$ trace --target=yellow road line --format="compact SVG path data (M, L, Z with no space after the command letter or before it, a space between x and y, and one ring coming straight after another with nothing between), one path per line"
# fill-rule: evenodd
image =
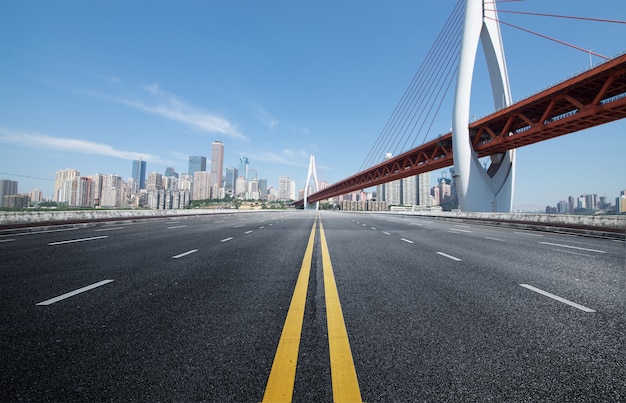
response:
M324 279L329 346L330 356L333 397L335 403L352 402L362 402L358 382L341 307L329 253L322 224L320 220L320 237Z
M298 355L308 286L310 273L317 222L314 222L310 235L308 243L285 322L264 394L263 401L272 403L291 402L293 393Z

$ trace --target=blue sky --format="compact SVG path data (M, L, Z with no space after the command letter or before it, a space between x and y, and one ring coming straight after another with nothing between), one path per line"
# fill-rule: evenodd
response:
M457 1L420 2L413 0L375 1L138 1L27 1L7 0L0 2L0 177L19 181L20 193L37 187L51 197L56 170L74 167L84 175L115 173L125 178L130 177L133 158L147 159L148 170L163 173L168 165L186 173L189 155L210 155L211 141L220 140L225 144L225 167L237 165L240 156L247 156L260 176L276 187L278 176L291 176L300 188L305 184L309 155L315 154L319 179L332 183L357 172ZM518 149L514 208L542 209L572 195L595 193L613 200L626 186L623 164L626 147L626 120ZM513 98L517 101L590 66L590 55L508 27L502 29ZM626 26L502 13L500 19L611 57L626 50ZM554 0L499 3L500 9L626 20L626 4L621 0ZM479 53L471 111L481 117L493 111L489 87L480 89L486 78ZM437 134L449 132L452 99L440 113Z

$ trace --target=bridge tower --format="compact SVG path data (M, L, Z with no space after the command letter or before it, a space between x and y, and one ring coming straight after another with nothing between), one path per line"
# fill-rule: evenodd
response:
M313 180L314 188L314 192L319 191L316 168L314 155L310 155L310 161L308 170L307 177L304 189L304 196L303 200L304 204L304 210L308 209L308 201L307 201L309 193L309 187L312 178ZM319 210L319 201L315 205L315 210Z
M471 85L479 39L484 51L491 83L495 109L501 109L511 105L511 95L500 29L498 22L495 2L489 2L489 7L485 10L485 0L466 0L465 18L452 120L452 132L455 178L459 198L460 208L464 211L489 211L510 212L512 207L515 171L515 150L510 150L505 153L490 156L491 164L487 171L483 168L471 144L468 125L469 119Z

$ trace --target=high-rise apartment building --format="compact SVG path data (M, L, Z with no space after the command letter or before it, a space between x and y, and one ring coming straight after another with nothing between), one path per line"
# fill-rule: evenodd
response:
M202 171L206 171L206 157L202 156L190 156L189 159L189 163L188 174L192 176L193 177L195 172Z
M156 172L153 172L148 175L146 183L146 189L148 192L158 190L162 190L164 189L163 184L162 175Z
M260 199L260 197L258 185L258 181L257 179L253 179L248 182L247 200L248 199L256 200Z
M616 207L616 212L619 213L626 213L626 190L622 190L624 191L620 191L620 196L617 198L615 203Z
M7 195L3 197L4 203L4 207L9 208L27 208L30 203L30 199L28 195L22 194L15 194L13 195Z
M93 179L90 177L77 177L72 180L72 184L69 202L69 206L76 207L94 207L94 196Z
M192 188L193 180L193 176L192 176L188 174L181 174L179 178L178 185L178 190L186 191L191 192Z
M80 171L73 169L66 169L64 170L60 170L56 172L55 181L55 187L53 197L53 201L60 202L70 202L72 180L76 177L80 177Z
M281 201L296 200L296 187L295 182L288 177L284 176L283 177L279 177L277 197L277 201Z
M162 179L162 184L164 189L167 190L177 190L178 188L178 181L179 181L178 177L172 176L163 176Z
M235 186L235 195L236 197L245 198L245 194L247 190L248 186L248 182L244 177L240 176L236 179Z
M211 162L211 171L210 184L213 189L217 184L217 189L222 187L223 166L224 154L224 144L220 141L215 141L212 143Z
M2 179L4 180L0 180L0 207L4 207L4 196L8 196L17 195L18 189L18 181L6 180Z
M98 206L100 205L100 201L102 197L102 187L104 179L103 180L104 175L100 174L91 175L93 190L94 206Z
M196 171L194 175L193 188L192 196L192 200L203 200L210 199L211 196L210 191L211 188L210 183L210 172L204 171Z
M425 173L378 185L376 188L376 195L377 201L384 201L389 205L418 206L431 206L432 202L430 184L430 173Z
M42 202L43 200L43 193L41 190L37 189L32 189L30 192L30 198L31 202Z
M388 205L402 205L402 180L396 180L387 183L385 187L385 200Z
M418 206L432 206L432 199L430 193L430 172L426 172L428 173L423 173L418 175Z
M146 181L146 161L140 160L134 160L133 163L132 177L139 185L139 189L145 189Z
M402 193L401 204L405 206L414 206L418 204L418 175L401 179L401 185Z
M446 178L440 178L438 185L433 188L433 197L434 195L436 205L451 204L452 200L451 180Z
M124 189L124 183L122 178L113 174L102 175L102 186L100 202L100 206L105 207L120 207L125 198ZM148 186L147 182L146 186Z

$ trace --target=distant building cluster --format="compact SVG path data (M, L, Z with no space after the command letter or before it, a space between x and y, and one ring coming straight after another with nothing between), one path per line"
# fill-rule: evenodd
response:
M240 157L238 165L224 168L224 144L220 141L214 141L211 146L211 158L199 155L189 157L187 173L177 173L174 168L168 167L163 174L147 171L147 162L141 159L133 161L131 177L126 180L115 174L96 174L84 177L77 169L64 169L56 172L54 190L51 201L71 207L83 208L122 208L181 209L187 208L195 201L217 201L226 199L243 201L288 202L304 198L304 188L297 191L295 181L287 176L280 176L276 187L269 187L266 179L258 178L256 169L251 168L247 156ZM448 172L444 171L434 185L430 185L430 173L425 173L378 185L373 192L358 191L325 200L327 207L349 211L372 211L436 209L451 210L458 208L458 198L454 180L454 168L450 168ZM545 212L549 214L590 214L605 213L626 214L626 190L622 190L613 205L605 196L594 194L569 197L553 206L547 206ZM33 189L28 194L18 194L18 181L1 179L0 184L0 208L26 208L45 201L41 190ZM326 182L319 181L316 189L307 183L309 195L330 185Z
M286 176L279 178L278 187L269 187L266 179L258 179L256 169L250 167L248 158L244 156L239 158L239 165L235 167L227 167L224 171L224 144L220 141L212 142L210 162L205 156L189 156L188 173L178 174L173 167L168 167L163 174L156 172L147 172L147 162L141 159L133 161L131 177L126 180L115 174L97 174L83 177L77 169L64 169L56 172L54 190L51 201L71 207L100 208L143 207L154 209L181 209L188 208L193 200L217 200L229 198L243 200L286 201L295 200L297 195L295 181ZM28 194L18 194L18 181L1 180L0 207L11 208L25 208L43 200L42 191L35 189Z
M449 179L445 171L435 185L431 187L430 180L430 173L425 173L401 179L376 186L375 192L371 194L359 192L337 198L334 202L338 203L343 210L354 211L372 211L430 209L444 209L449 210L458 208L458 199L455 185L451 178L453 171L451 167ZM392 158L389 154L386 158Z
M547 206L545 212L548 214L589 214L606 213L621 214L626 213L626 190L621 190L619 196L615 200L614 205L609 201L606 196L599 196L596 194L589 194L577 196L570 196L565 200L559 201L556 206Z

